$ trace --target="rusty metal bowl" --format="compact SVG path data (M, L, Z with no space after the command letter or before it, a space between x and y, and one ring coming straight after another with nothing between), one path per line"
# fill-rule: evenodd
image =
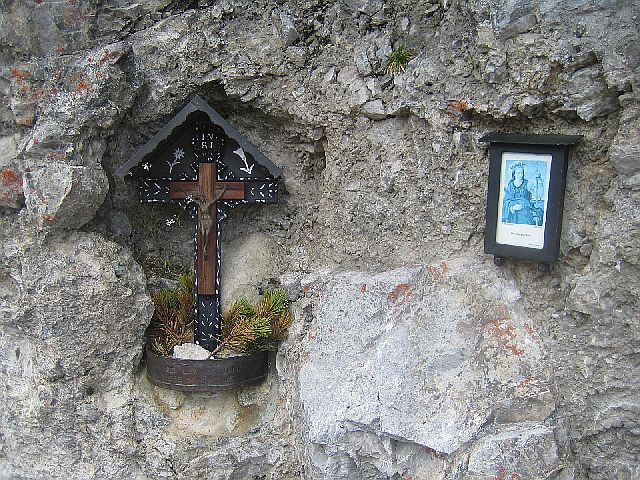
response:
M147 376L151 383L164 388L188 392L216 392L260 384L267 377L268 367L268 352L258 352L250 354L204 360L191 360L160 356L147 348L146 352L147 366Z

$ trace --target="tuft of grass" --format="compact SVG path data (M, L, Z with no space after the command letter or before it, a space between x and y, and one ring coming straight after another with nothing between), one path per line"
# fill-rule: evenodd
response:
M406 67L411 59L415 57L414 53L404 45L400 45L387 56L387 66L386 70L387 74L392 76L400 73L405 71Z

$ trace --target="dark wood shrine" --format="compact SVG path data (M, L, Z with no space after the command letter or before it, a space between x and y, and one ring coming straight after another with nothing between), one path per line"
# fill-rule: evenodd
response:
M196 241L196 307L194 327L195 342L211 351L218 345L220 330L220 267L221 263L220 224L226 216L224 207L232 207L240 203L275 203L277 199L277 180L282 171L201 98L196 96L116 172L121 178L130 173L140 180L140 201L164 203L176 202L185 208L197 221L195 237Z
M513 258L537 261L540 272L548 272L551 264L558 259L562 226L563 206L570 148L582 139L582 135L514 134L493 132L482 137L480 141L490 143L490 157L487 196L486 221L484 236L484 252L494 255L494 263L498 266L504 265L507 258Z

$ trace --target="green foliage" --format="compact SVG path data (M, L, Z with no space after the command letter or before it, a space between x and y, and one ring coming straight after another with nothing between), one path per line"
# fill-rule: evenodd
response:
M194 274L184 274L179 276L179 287L172 289L165 289L155 292L152 296L155 308L151 323L151 333L150 346L151 350L160 355L168 356L172 354L174 346L193 341L194 284Z
M289 303L283 288L266 290L255 307L245 298L240 298L223 314L222 333L222 340L215 353L227 353L231 352L246 353L267 350L275 350L279 341L284 340L287 336L289 327L295 319L290 309Z
M227 354L231 352L244 353L276 349L278 342L287 338L288 330L294 319L284 289L271 289L264 292L260 300L255 306L243 297L234 302L223 316L222 327L222 338L219 346L213 354ZM193 341L194 283L194 275L180 275L178 288L156 291L152 296L155 305L155 309L151 324L149 345L152 351L160 355L169 356L173 353L173 348L177 345Z
M403 45L399 45L398 48L391 52L387 57L387 66L386 70L387 74L392 75L392 76L405 71L406 67L410 60L414 58L414 53L409 49Z
M194 290L194 277L193 273L189 274L180 274L178 278L179 285L178 290L184 291L184 292L193 294Z
M288 300L283 289L280 288L276 289L271 289L264 292L256 308L257 314L268 316L269 319L273 316L278 316L289 310Z
M256 310L251 304L245 297L241 297L233 304L223 316L223 336L226 336L225 332L225 328L231 328L230 324L224 319L246 318L250 318L256 316Z

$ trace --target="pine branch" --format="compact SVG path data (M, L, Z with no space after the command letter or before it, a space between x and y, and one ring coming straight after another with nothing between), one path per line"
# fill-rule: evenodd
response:
M258 304L254 307L243 297L234 303L223 315L222 338L218 348L213 352L212 356L222 352L233 351L239 353L244 353L277 349L277 343L287 337L288 329L295 318L290 310L287 298L283 289L272 289L264 292Z
M179 280L180 284L177 288L159 290L152 295L155 307L154 313L151 324L151 336L150 347L155 353L166 356L171 355L175 346L193 341L193 321L194 299L193 291L194 279L193 275L181 275Z

